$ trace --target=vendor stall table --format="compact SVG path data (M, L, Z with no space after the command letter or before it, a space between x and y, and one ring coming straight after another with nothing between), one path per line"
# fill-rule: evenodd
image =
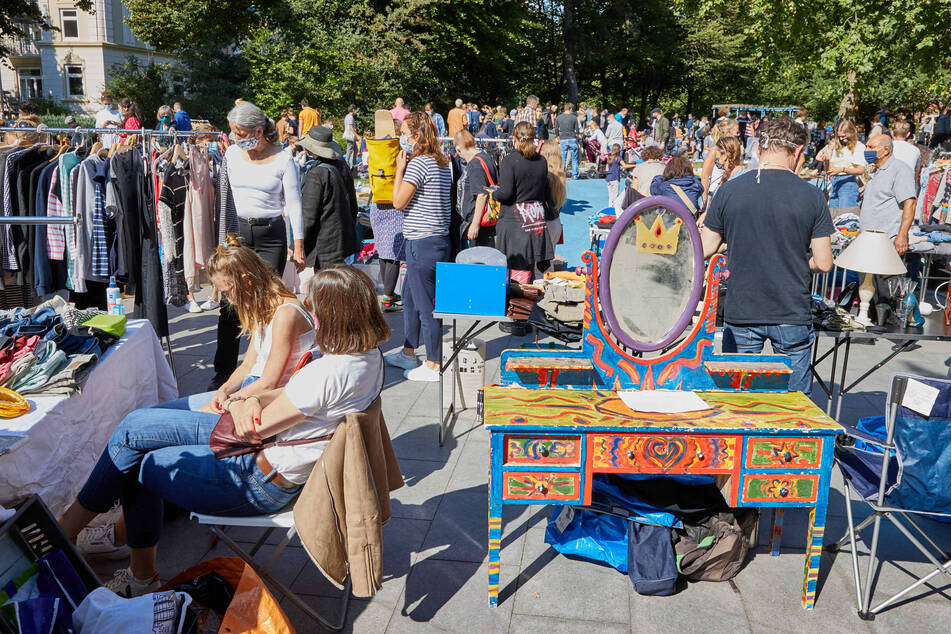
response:
M859 331L839 331L817 330L817 335L813 358L812 369L813 376L827 397L826 413L830 414L835 406L835 419L839 420L842 404L842 397L900 353L912 350L918 341L951 341L951 326L945 325L944 312L937 312L926 317L924 326L903 328L889 327L885 332ZM873 341L884 340L896 343L883 359L846 386L846 380L852 340L857 341ZM831 355L832 359L827 382L822 379L818 370L818 365ZM819 342L821 338L833 338L832 347L819 357L818 355ZM838 363L839 349L844 345L841 374L837 386L835 382Z
M446 434L455 418L461 410L456 410L456 380L452 383L450 404L448 410L444 410L444 375L451 365L458 374L458 355L473 339L497 323L509 323L514 320L506 316L494 316L433 312L434 319L452 322L451 330L452 334L452 340L449 358L442 361L439 372L440 377L439 384L439 445L443 446ZM457 320L473 322L461 337L457 336ZM441 337L440 341L441 347L443 343ZM441 349L439 356L443 357Z
M54 514L60 514L75 496L98 459L113 430L127 413L137 408L148 407L176 398L178 394L175 380L154 330L147 320L128 321L126 332L118 342L108 349L90 375L82 391L70 397L27 397L32 409L24 415L0 422L0 435L21 436L28 442L0 457L0 505L8 507L34 493L39 494Z

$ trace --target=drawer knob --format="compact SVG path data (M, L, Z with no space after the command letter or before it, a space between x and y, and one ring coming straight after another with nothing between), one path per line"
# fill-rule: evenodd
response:
M542 457L549 457L550 453L550 451L548 447L543 446L540 450L539 452Z
M784 498L788 496L790 490L786 487L781 487L779 493L780 497Z
M704 454L702 450L698 449L696 453L696 455L699 460L703 460L704 458Z
M784 451L782 455L785 462L791 462L792 458L792 456L791 452L787 450L788 451Z
M635 461L635 454L633 450L628 450L626 453L627 457L633 462Z
M537 492L541 494L545 494L547 492L547 488L544 483L540 482L536 484L535 488Z

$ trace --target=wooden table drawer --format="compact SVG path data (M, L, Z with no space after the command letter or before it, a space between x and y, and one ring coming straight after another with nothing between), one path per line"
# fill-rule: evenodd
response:
M736 452L738 441L737 437L711 436L641 435L637 434L619 435L592 434L590 450L592 454L591 463L595 471L607 472L672 473L731 473L738 462Z
M743 474L740 486L740 501L745 503L760 502L815 502L817 498L819 478L819 474Z
M746 440L745 467L755 469L800 469L817 468L821 467L823 438L786 438L752 437Z
M512 471L507 471L500 474L503 479L502 498L508 500L550 500L579 501L582 494L579 473L516 472Z
M503 463L508 465L517 464L534 465L547 464L579 466L581 458L581 441L579 436L541 435L537 436L505 435L504 440L505 453Z

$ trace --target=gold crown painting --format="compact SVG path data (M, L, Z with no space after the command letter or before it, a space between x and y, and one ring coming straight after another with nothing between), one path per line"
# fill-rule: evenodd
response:
M679 234L682 223L681 219L675 216L674 224L670 228L665 227L662 219L663 212L656 216L652 226L648 228L644 223L640 215L635 217L636 235L636 248L638 252L669 254L676 254L679 238Z

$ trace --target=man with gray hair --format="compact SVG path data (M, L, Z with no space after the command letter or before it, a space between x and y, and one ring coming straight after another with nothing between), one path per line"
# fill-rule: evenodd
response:
M810 293L811 272L827 272L832 266L830 235L835 231L823 192L798 177L794 170L808 140L805 127L789 117L762 123L759 132L760 167L730 180L719 188L701 225L701 236L705 258L714 255L725 242L728 246L729 284L724 303L723 353L760 353L766 340L770 340L774 352L790 356L793 364L788 390L810 393L810 355L813 339Z
M860 229L884 232L894 240L894 246L900 255L906 253L908 246L908 233L914 218L917 196L913 171L909 166L894 156L892 139L883 133L870 138L866 144L865 157L867 163L874 168L874 172L866 185L860 213Z
M529 95L526 99L526 106L518 111L515 117L513 128L521 122L525 122L531 125L534 129L537 124L536 108L539 102L537 96L533 95Z

